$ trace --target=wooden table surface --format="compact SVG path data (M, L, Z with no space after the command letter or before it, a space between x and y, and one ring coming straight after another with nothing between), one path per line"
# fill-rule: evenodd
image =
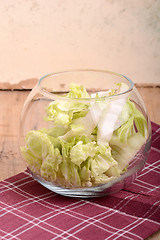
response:
M26 90L12 90L6 89L4 90L0 89L0 147L0 165L1 163L0 172L0 180L2 180L12 176L22 171L26 168L23 162L19 151L18 142L18 135L19 127L20 113L24 102L26 98L30 91ZM160 125L160 87L155 87L149 86L151 87L137 87L146 105L151 121L155 122ZM160 233L155 236L147 238L149 239L160 239Z

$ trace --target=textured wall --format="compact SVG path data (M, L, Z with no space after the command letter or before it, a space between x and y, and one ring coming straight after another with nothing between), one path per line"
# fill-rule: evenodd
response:
M107 69L121 73L131 78L134 82L143 83L160 83L160 0L64 0L4 0L0 0L0 82L16 82L34 77L40 77L48 73L55 71L79 67L100 68Z

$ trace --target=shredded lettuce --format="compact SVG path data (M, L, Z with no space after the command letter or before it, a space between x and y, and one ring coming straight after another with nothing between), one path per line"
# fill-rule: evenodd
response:
M27 162L32 170L39 173L41 172L41 169L45 162L45 165L51 163L52 161L52 168L56 171L62 159L60 152L61 145L59 144L59 140L56 138L49 136L44 133L37 131L31 130L27 135L25 140L26 142L26 146L21 148L21 151L24 158Z
M113 89L105 92L100 92L89 95L84 86L80 86L76 84L71 84L70 91L65 95L72 101L58 100L54 101L49 104L46 109L46 114L43 119L49 123L49 127L38 130L33 130L29 131L25 139L25 145L21 147L22 154L29 167L34 173L38 174L47 181L52 182L60 186L69 188L86 187L94 186L106 183L119 176L125 172L130 162L145 142L148 134L147 129L147 123L144 116L137 107L135 103L130 100L129 93L120 96L116 96L111 100L109 97L117 93L121 93L128 90L128 86L124 84L119 84L117 90ZM82 98L87 98L89 102L77 101Z
M44 117L45 120L49 121L53 121L55 125L60 125L67 126L71 123L73 119L76 119L80 117L84 117L87 113L88 105L83 103L84 102L72 101L66 101L68 102L64 101L66 100L60 101L57 100L50 103L46 110L47 116ZM66 97L71 98L87 98L91 97L89 95L83 86L80 86L72 83L70 87L70 91L66 96Z

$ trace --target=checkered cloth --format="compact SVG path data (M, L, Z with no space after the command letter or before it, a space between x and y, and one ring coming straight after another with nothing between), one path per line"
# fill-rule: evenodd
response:
M0 182L0 233L1 239L24 239L28 240L32 239L45 240L54 239L58 240L63 239L82 239L86 240L119 239L143 239L160 229L160 192L159 188L160 178L160 127L152 122L152 145L150 155L148 160L146 166L134 182L134 183L118 193L105 197L89 199L80 199L65 197L50 191L31 178L27 171L21 173L6 180Z

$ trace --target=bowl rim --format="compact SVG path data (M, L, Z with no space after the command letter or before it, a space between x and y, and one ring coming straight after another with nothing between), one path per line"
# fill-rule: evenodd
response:
M103 97L104 100L118 97L123 96L130 93L133 89L134 85L133 81L129 78L122 74L107 70L101 69L83 68L85 69L82 68L78 69L74 69L66 70L62 71L54 72L47 74L40 78L37 84L38 89L41 93L43 95L47 97L57 99L57 97L62 100L77 101L85 101L90 102L95 101L96 98L95 97L89 98L76 98L59 95L55 93L51 92L48 91L43 88L42 88L41 84L43 80L51 76L55 76L57 75L70 73L75 72L94 72L105 73L117 76L128 81L129 85L129 88L125 91L120 92L110 96L107 96Z

